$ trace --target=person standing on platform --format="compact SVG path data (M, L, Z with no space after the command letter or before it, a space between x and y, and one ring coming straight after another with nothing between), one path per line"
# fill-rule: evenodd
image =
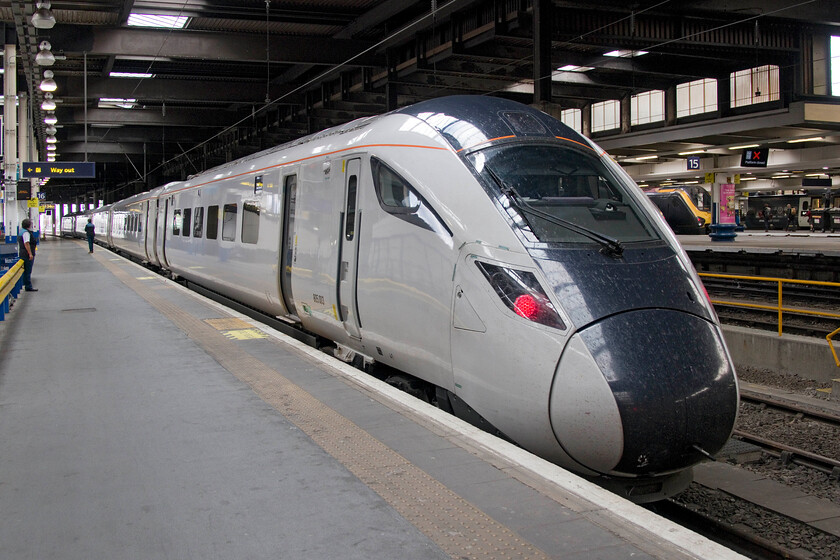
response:
M796 218L796 211L792 208L790 204L787 204L785 210L785 215L787 219L786 230L791 231L791 230L795 231L797 229Z
M23 230L18 238L19 252L19 256L24 262L24 271L22 277L22 282L26 291L30 292L39 291L32 286L31 278L31 274L34 262L36 248L34 233L30 230L31 224L31 220L27 218L22 221L21 226Z
M85 231L89 247L89 253L93 254L93 246L95 234L95 227L93 223L91 218L89 218L88 222L85 226Z
M770 222L772 215L772 210L770 206L766 203L763 209L763 216L765 228L765 232L769 231Z

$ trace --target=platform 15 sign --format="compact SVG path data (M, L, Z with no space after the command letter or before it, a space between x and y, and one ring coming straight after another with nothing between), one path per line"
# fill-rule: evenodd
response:
M23 162L21 167L22 173L22 178L43 178L47 177L80 178L95 178L95 162Z

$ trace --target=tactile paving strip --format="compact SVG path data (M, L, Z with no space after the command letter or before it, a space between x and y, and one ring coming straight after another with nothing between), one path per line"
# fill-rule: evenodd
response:
M205 319L205 322L214 328L220 331L239 329L251 329L252 327L250 324L238 318L232 317L230 318L223 318Z
M144 298L180 328L233 375L250 385L261 398L279 411L354 474L453 558L494 559L546 559L547 555L506 527L498 523L397 453L287 379L276 371L242 350L237 344L223 337L219 332L158 295L115 265L102 260L102 264L124 283Z

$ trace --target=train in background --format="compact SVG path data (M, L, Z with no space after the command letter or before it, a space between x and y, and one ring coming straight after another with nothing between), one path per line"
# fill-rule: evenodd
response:
M744 224L747 229L765 229L764 215L765 206L769 205L772 214L769 222L770 230L790 230L806 229L820 231L834 231L840 228L840 189L820 189L798 194L759 195L750 195L744 199L747 204L741 206ZM787 215L786 209L789 204L795 215L793 225Z
M335 356L371 370L387 369L389 382L410 388L414 394L473 423L496 432L537 455L587 477L638 503L659 500L683 490L690 482L692 466L717 452L730 437L738 411L738 382L717 318L691 263L657 210L629 177L599 146L541 111L501 98L457 96L432 100L320 132L131 197L92 212L99 242L176 278L184 280L291 323L333 346Z
M675 185L644 191L649 199L657 206L674 233L679 235L702 234L709 234L711 222L711 196L704 188L694 185Z

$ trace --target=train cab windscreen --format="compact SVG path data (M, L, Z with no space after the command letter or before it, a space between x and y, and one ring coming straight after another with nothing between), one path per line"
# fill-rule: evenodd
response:
M659 235L627 190L636 186L617 177L596 155L554 145L509 145L489 148L467 156L478 172L488 178L490 183L498 186L500 199L519 227L545 243L583 243L605 239L620 243L634 243L659 239Z

